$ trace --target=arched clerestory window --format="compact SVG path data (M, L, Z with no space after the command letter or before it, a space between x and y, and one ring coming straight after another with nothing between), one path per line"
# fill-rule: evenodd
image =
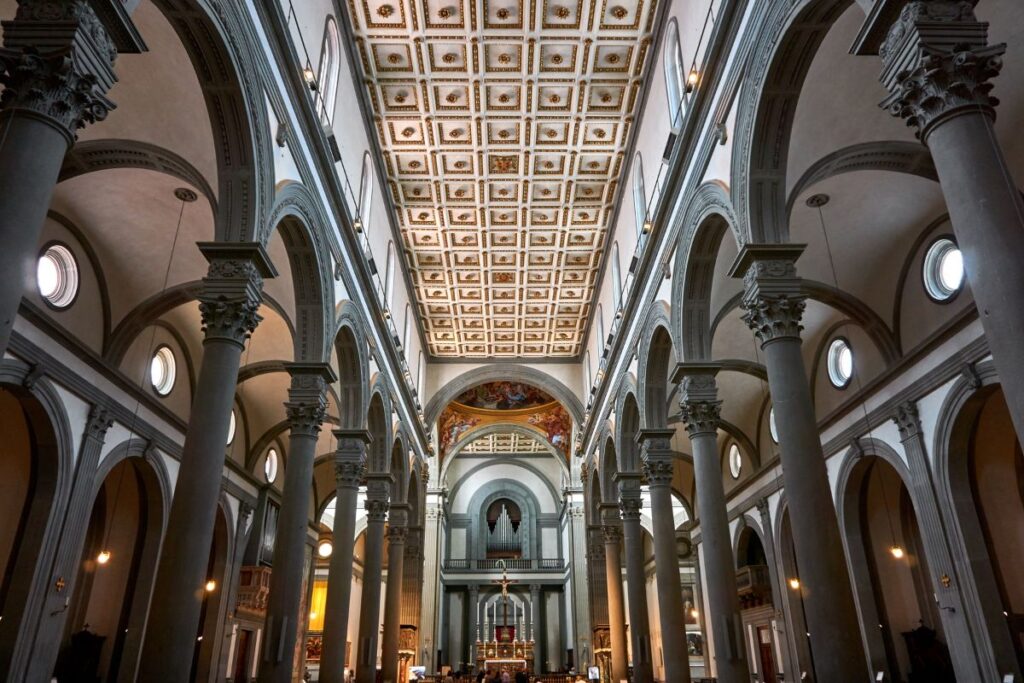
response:
M393 302L394 292L394 283L396 266L395 261L395 249L393 241L389 241L386 254L386 266L384 284L384 302L386 307L390 308Z
M599 303L597 308L598 340L598 348L602 355L605 344L605 325L603 311L603 306Z
M405 315L402 342L403 348L408 355L411 340L412 320L411 305L407 303L405 309Z
M364 153L362 170L360 178L360 189L358 211L359 216L364 231L370 230L370 221L373 192L373 166L372 159L369 152Z
M328 121L333 115L335 97L340 76L340 36L337 23L333 16L328 16L326 20L317 76L319 95L317 99L317 113L323 120Z
M683 62L678 26L674 19L669 24L663 59L665 81L671 127L675 129L680 126L684 107L685 77L685 70Z
M591 364L591 355L588 349L584 355L584 362L585 378L586 382L585 387L585 392L588 396L593 386L593 376Z
M416 387L417 393L422 403L424 389L426 368L425 363L425 356L423 351L421 350L418 356L417 385Z
M621 259L619 245L617 241L613 245L611 256L611 273L613 293L613 307L617 314L621 305L622 288Z
M634 158L633 169L633 196L636 224L637 236L642 235L647 218L646 192L643 171L643 160L641 155L638 151Z

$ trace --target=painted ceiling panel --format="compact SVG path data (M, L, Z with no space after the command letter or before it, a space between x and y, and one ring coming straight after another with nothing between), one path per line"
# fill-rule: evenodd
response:
M643 0L349 0L350 17L383 155L382 162L404 242L404 253L431 353L438 357L573 357L581 352L619 181L627 166L625 158L643 81L657 2Z

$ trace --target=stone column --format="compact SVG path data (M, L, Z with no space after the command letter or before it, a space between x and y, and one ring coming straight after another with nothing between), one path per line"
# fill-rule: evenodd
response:
M468 649L467 661L471 668L475 668L476 656L476 644L481 641L480 632L480 615L479 586L474 584L468 586L466 611L467 613L467 635Z
M571 494L568 505L569 522L568 526L571 557L570 562L570 577L572 588L572 612L574 643L574 660L577 670L585 670L584 650L590 637L590 620L587 608L587 594L588 588L586 527L585 510L582 503L583 497L582 491Z
M356 683L375 683L379 631L380 627L380 598L383 555L384 529L389 507L389 494L393 483L391 474L372 473L367 476L367 497L365 503L367 518L364 565L357 654Z
M689 683L690 679L688 649L685 632L685 624L672 498L671 484L674 470L671 440L675 433L672 429L644 429L637 437L646 447L646 456L644 464L651 497L654 551L663 654L665 671L670 672L674 680L680 683Z
M627 588L629 595L630 634L632 645L634 683L653 683L653 665L651 655L651 641L646 592L646 582L643 543L643 533L640 523L642 504L640 480L639 474L620 474L617 478L620 496L620 512L622 519L624 547L626 558Z
M309 529L309 515L314 460L317 442L327 407L326 389L337 378L329 365L317 363L290 363L287 367L292 379L288 400L285 404L290 433L289 456L285 473L284 489L275 542L265 625L263 653L258 679L260 683L287 683L291 681L296 642L305 625L304 615L300 614L306 543Z
M405 548L408 533L407 524L407 506L394 504L390 508L387 536L388 542L388 564L384 616L384 623L382 643L382 672L385 683L398 683L398 657Z
M531 601L531 639L534 643L534 667L537 672L546 672L545 654L547 639L541 629L544 608L542 588L540 584L534 583L529 586Z
M677 366L675 381L682 379L682 416L690 437L694 461L696 492L705 563L705 576L709 605L706 621L711 628L714 645L717 680L721 683L746 683L751 680L746 658L736 581L735 566L717 440L721 402L717 400L716 366L689 363Z
M438 625L441 614L441 598L444 594L440 591L441 543L444 509L442 492L438 489L427 489L426 518L424 532L424 559L420 638L421 646L427 650L427 658L423 663L431 673L437 670L439 663L436 659L442 640Z
M743 318L761 343L778 430L784 486L788 499L796 557L798 563L817 680L832 683L860 683L868 679L867 664L840 533L801 348L800 321L806 303L794 265L803 245L745 245L732 268L733 277L744 277Z
M200 243L200 248L211 264L199 298L204 334L204 350L154 587L138 680L185 682L189 678L208 565L208 553L195 550L211 547L225 461L227 436L241 356L245 342L261 319L257 312L260 305L263 278L277 275L263 247L257 243Z
M602 529L604 545L606 580L611 647L612 680L618 682L627 678L627 650L625 630L626 621L622 589L621 562L621 552L622 530L620 521L608 519L611 515L606 513Z
M65 155L76 140L78 130L105 118L114 105L105 95L116 81L113 68L118 49L87 0L19 0L15 19L3 22L4 47L0 51L0 79L5 87L0 102L0 239L0 343L0 359L5 354L23 293L34 287L38 242Z
M993 128L997 99L991 96L992 79L1000 72L1006 45L988 45L986 23L976 21L972 2L946 2L914 0L905 7L879 51L884 65L881 81L892 94L881 104L894 115L905 119L931 153L978 311L1018 436L1024 441L1024 344L1024 309L1019 302L1024 283L1024 201L1008 167Z
M1013 661L1013 645L1003 623L990 630L989 643L982 645L972 641L968 612L961 593L962 588L953 559L946 541L941 515L934 492L923 432L916 404L911 400L897 406L894 420L906 453L915 511L930 572L930 582L942 624L942 629L949 649L957 680L997 680L1002 677L991 656L982 656L982 650L1001 650L1003 661ZM983 662L992 662L988 671L982 672Z

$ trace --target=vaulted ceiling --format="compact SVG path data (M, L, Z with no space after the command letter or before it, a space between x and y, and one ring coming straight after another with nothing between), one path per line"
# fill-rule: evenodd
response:
M651 42L657 0L349 0L350 17L383 155L382 162L402 235L405 256L431 354L440 357L572 357L581 353L619 181L628 167L626 156Z

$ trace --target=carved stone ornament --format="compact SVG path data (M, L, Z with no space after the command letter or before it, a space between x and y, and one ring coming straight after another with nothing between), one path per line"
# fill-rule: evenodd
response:
M318 401L289 401L285 403L287 417L292 435L298 435L316 437L319 433L326 414L326 401L322 399Z
M755 505L762 520L765 520L769 518L769 502L767 497L760 497L755 501Z
M338 459L335 463L335 478L337 488L341 488L353 490L357 490L365 474L365 464L363 460L347 459Z
M893 419L899 431L901 440L905 440L911 437L921 434L922 429L917 404L913 401L906 401L898 405Z
M990 95L993 86L989 81L1001 72L1005 45L987 46L986 26L975 18L971 2L935 0L929 1L918 0L905 6L899 19L893 26L879 51L886 69L882 80L891 94L880 104L893 115L905 119L908 125L914 128L919 139L926 140L934 125L966 111L980 111L993 118L998 100Z
M0 81L5 87L0 100L0 109L6 112L26 111L55 125L67 138L69 146L76 139L78 130L88 124L103 120L116 105L105 94L116 80L112 67L118 51L90 5L84 0L19 0L15 20L4 23L4 47L0 52Z
M89 416L86 426L86 435L91 438L101 442L105 439L106 433L113 424L113 418L109 411L106 407L99 405L94 405L91 410Z
M762 345L778 339L789 338L799 339L802 328L800 322L806 305L804 296L780 295L767 295L763 294L743 301L741 305L745 312L741 318L754 333Z
M680 405L681 409L681 416L685 423L688 432L691 438L704 434L716 434L719 426L721 407L721 401L682 401Z
M604 544L617 544L621 542L622 538L622 532L621 528L617 526L606 525L601 527Z
M261 303L250 299L236 300L228 300L224 298L206 299L201 294L199 307L202 321L202 331L207 339L221 339L244 344L263 318L257 312Z
M644 464L644 469L646 478L652 488L659 486L669 486L672 480L674 468L671 460L663 458L649 458Z
M405 544L408 534L408 529L403 526L389 525L387 532L387 538L389 545L400 544Z
M638 496L628 496L621 499L619 503L620 514L623 520L628 521L639 521L644 501Z
M367 518L369 522L385 522L390 505L387 500L372 499L368 498L363 504L367 513Z

